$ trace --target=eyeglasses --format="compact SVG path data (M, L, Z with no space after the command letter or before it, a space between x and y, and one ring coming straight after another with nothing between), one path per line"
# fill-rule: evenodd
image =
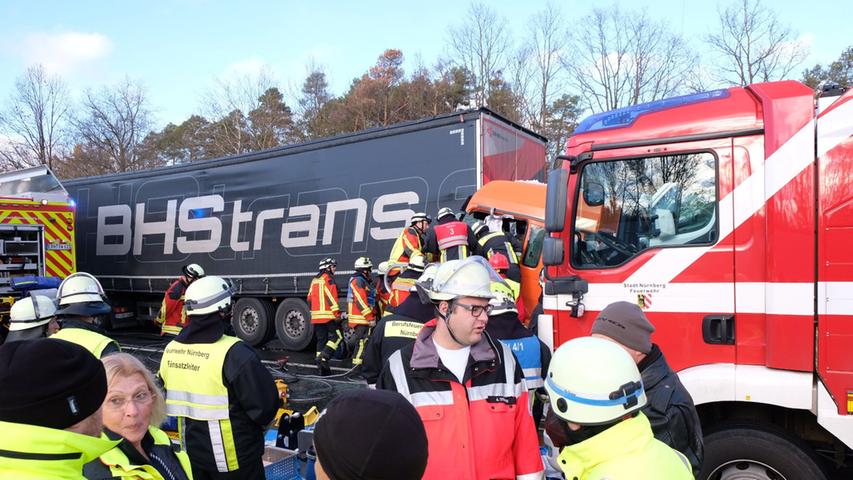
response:
M153 396L149 390L145 390L136 393L131 397L110 397L107 402L108 407L115 410L119 410L124 409L129 402L133 402L137 405L149 405L153 400Z
M459 302L454 303L461 307L470 312L472 316L476 317L480 317L485 312L488 316L492 311L494 306L490 304L484 305L472 305Z

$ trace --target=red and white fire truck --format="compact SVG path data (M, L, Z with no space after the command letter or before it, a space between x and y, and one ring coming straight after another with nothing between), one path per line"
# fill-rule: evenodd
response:
M639 304L657 329L653 336L695 401L707 436L703 478L820 479L849 461L853 444L853 91L827 91L816 100L814 91L792 80L688 95L593 115L582 122L549 175L543 260L548 269L539 334L554 347L574 337L587 335L598 312L611 302L627 300Z

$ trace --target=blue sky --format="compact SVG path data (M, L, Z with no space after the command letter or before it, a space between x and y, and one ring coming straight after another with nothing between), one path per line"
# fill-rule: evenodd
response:
M297 92L312 60L325 67L334 94L344 93L352 79L363 74L385 48L402 49L409 71L420 62L429 65L445 53L448 26L460 24L469 4L463 1L432 0L428 2L372 1L247 1L233 2L202 0L150 1L42 1L0 0L0 104L5 103L17 78L30 64L41 63L62 76L76 97L85 89L113 83L127 75L146 87L158 127L168 122L178 123L199 110L203 93L210 89L215 79L257 71L267 65L284 91ZM849 34L853 13L843 7L810 8L801 1L779 0L766 3L810 45L811 55L803 66L833 61L853 40ZM715 25L717 5L712 1L682 0L624 0L616 2L623 8L646 8L654 17L662 18L701 49L701 39ZM545 1L495 0L488 4L508 20L515 39L521 39L531 14L544 7ZM577 21L595 6L605 7L614 3L571 1L557 2L566 17L568 27L577 32L584 27Z

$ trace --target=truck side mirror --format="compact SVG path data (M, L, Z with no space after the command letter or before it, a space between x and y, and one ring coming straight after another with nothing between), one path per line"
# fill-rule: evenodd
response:
M568 171L561 169L558 169L549 171L547 184L546 197L545 222L546 230L550 232L560 232L564 230L567 205L567 189Z
M603 185L596 183L590 183L585 186L583 193L585 203L591 207L600 206L604 204L605 195Z
M544 238L542 254L542 260L544 265L548 266L559 265L563 263L564 257L564 245L561 238L547 236Z

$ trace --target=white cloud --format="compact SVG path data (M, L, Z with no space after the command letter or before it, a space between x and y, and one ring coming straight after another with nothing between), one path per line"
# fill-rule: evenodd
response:
M83 65L105 57L111 53L113 48L112 43L108 37L99 33L68 32L54 33L35 32L26 35L21 43L19 53L28 65L40 63L51 73L68 74L80 69Z

